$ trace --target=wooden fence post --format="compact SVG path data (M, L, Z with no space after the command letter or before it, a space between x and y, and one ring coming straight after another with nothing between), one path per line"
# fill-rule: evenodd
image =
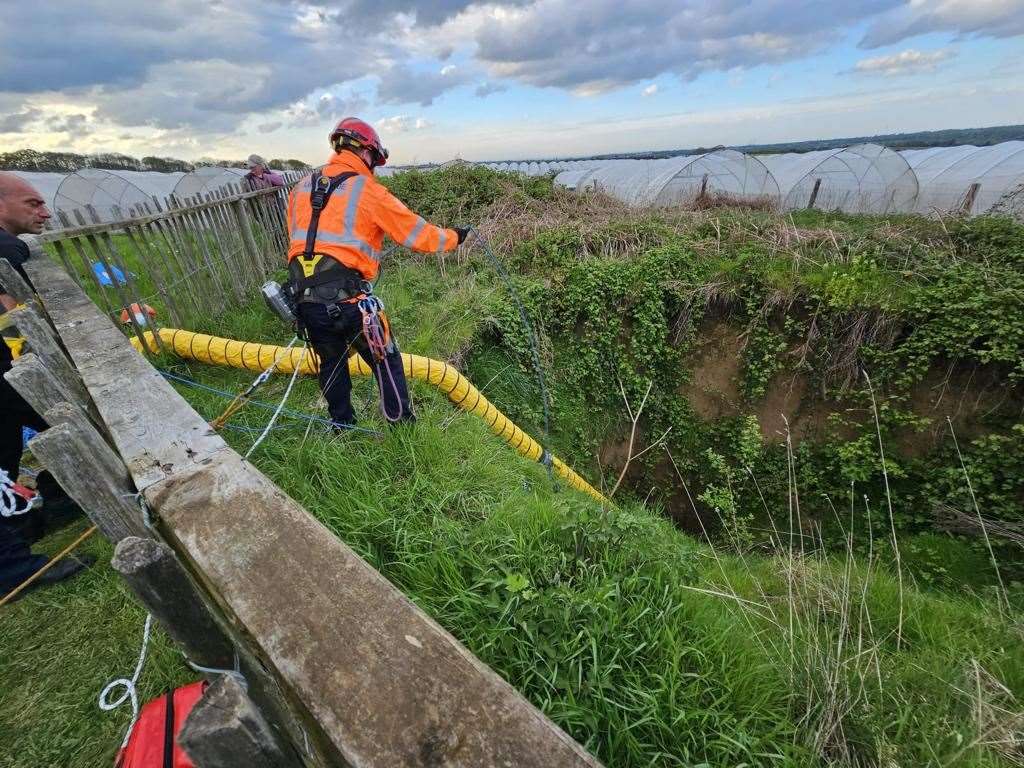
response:
M33 301L33 292L24 279L11 264L7 259L0 259L0 285L4 285L4 289L7 294L14 297L17 302L26 304Z
M255 240L251 229L245 201L241 199L235 201L232 205L239 230L241 233L246 250L248 250L250 259L259 264L261 261Z
M817 198L820 190L821 184L821 178L816 178L815 181L807 208L809 209L813 209L816 203Z
M176 739L198 768L296 768L301 764L290 748L279 745L273 732L237 680L224 676L212 683L191 711Z
M68 403L85 419L85 409L68 393L67 389L59 382L34 353L26 353L15 360L11 369L4 374L5 378L23 398L38 414L42 415L50 408L60 403Z
M95 432L91 433L80 424L60 423L33 437L28 445L33 453L53 475L61 487L79 504L108 540L116 542L127 536L147 536L139 504L133 500L136 493L126 474L112 475L109 471L111 451Z
M207 610L198 590L170 548L154 539L129 536L117 543L111 565L123 577L139 600L159 622L170 637L178 643L191 661L201 666L220 669L232 667L234 662L233 647Z
M972 209L974 205L979 191L982 185L978 182L970 184L961 207L960 213L965 216L970 215Z

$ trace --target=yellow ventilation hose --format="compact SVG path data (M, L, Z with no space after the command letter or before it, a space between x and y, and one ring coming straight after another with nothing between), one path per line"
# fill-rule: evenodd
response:
M286 350L281 346L231 340L178 329L160 328L159 335L165 347L180 357L210 364L261 372L278 360L277 371L290 374L301 361L300 373L313 375L319 372L319 361L312 355L302 356L302 349ZM524 457L539 462L545 457L542 446L504 415L463 375L447 363L422 356L402 353L403 368L407 377L429 383L447 396L457 407L482 419L491 431ZM558 458L550 455L552 470L570 485L600 501L607 502L607 498ZM371 376L372 370L359 355L348 357L349 373L354 376ZM132 337L131 341L136 350L143 351L139 339ZM147 338L147 345L153 346L153 338Z

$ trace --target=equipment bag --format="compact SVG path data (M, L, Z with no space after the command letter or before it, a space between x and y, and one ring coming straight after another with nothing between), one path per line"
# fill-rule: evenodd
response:
M118 753L115 762L115 768L196 768L192 762L175 740L188 715L207 687L206 681L198 681L167 693L145 704L132 728L128 742Z

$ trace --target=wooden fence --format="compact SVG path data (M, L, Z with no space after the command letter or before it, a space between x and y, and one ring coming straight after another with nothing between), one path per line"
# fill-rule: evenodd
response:
M131 210L121 219L103 222L91 207L76 211L74 224L61 212L64 228L44 233L38 238L64 266L68 274L85 290L114 322L121 322L122 311L136 303L157 308L160 324L188 328L250 300L268 275L283 267L287 248L286 219L287 187L251 191L228 187L198 199L168 198L162 205L156 199ZM144 315L127 312L127 324L146 346L144 332L150 328Z
M32 439L29 447L116 547L112 565L193 663L238 674L207 673L215 681L190 716L179 738L200 768L324 766L517 766L598 766L598 762L258 470L235 453L132 346L110 317L131 298L132 283L99 287L100 309L83 289L91 262L130 269L109 225L86 225L43 240L54 244L67 272L34 244L26 269L38 292L34 295L4 260L0 260L0 282L24 305L10 313L27 346L6 379L45 417L50 427ZM217 244L223 263L247 263L250 269L271 268L269 248L261 250L252 221L278 214L252 210L264 193L246 193L121 222L129 242L138 243L144 264L176 271L161 286L169 299L191 302L182 286L195 275L226 278L202 243ZM225 301L236 294L225 284Z

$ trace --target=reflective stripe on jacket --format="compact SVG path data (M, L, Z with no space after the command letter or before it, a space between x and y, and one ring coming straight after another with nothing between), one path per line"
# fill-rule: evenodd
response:
M329 255L371 280L378 275L380 254L385 233L401 245L416 251L441 253L455 250L458 245L457 233L451 229L444 229L429 223L411 211L375 179L365 164L353 153L345 151L333 155L321 172L325 177L350 172L359 174L342 183L331 196L321 213L314 252ZM288 209L288 224L290 235L288 261L303 253L312 212L310 201L311 176L302 179L291 192Z

